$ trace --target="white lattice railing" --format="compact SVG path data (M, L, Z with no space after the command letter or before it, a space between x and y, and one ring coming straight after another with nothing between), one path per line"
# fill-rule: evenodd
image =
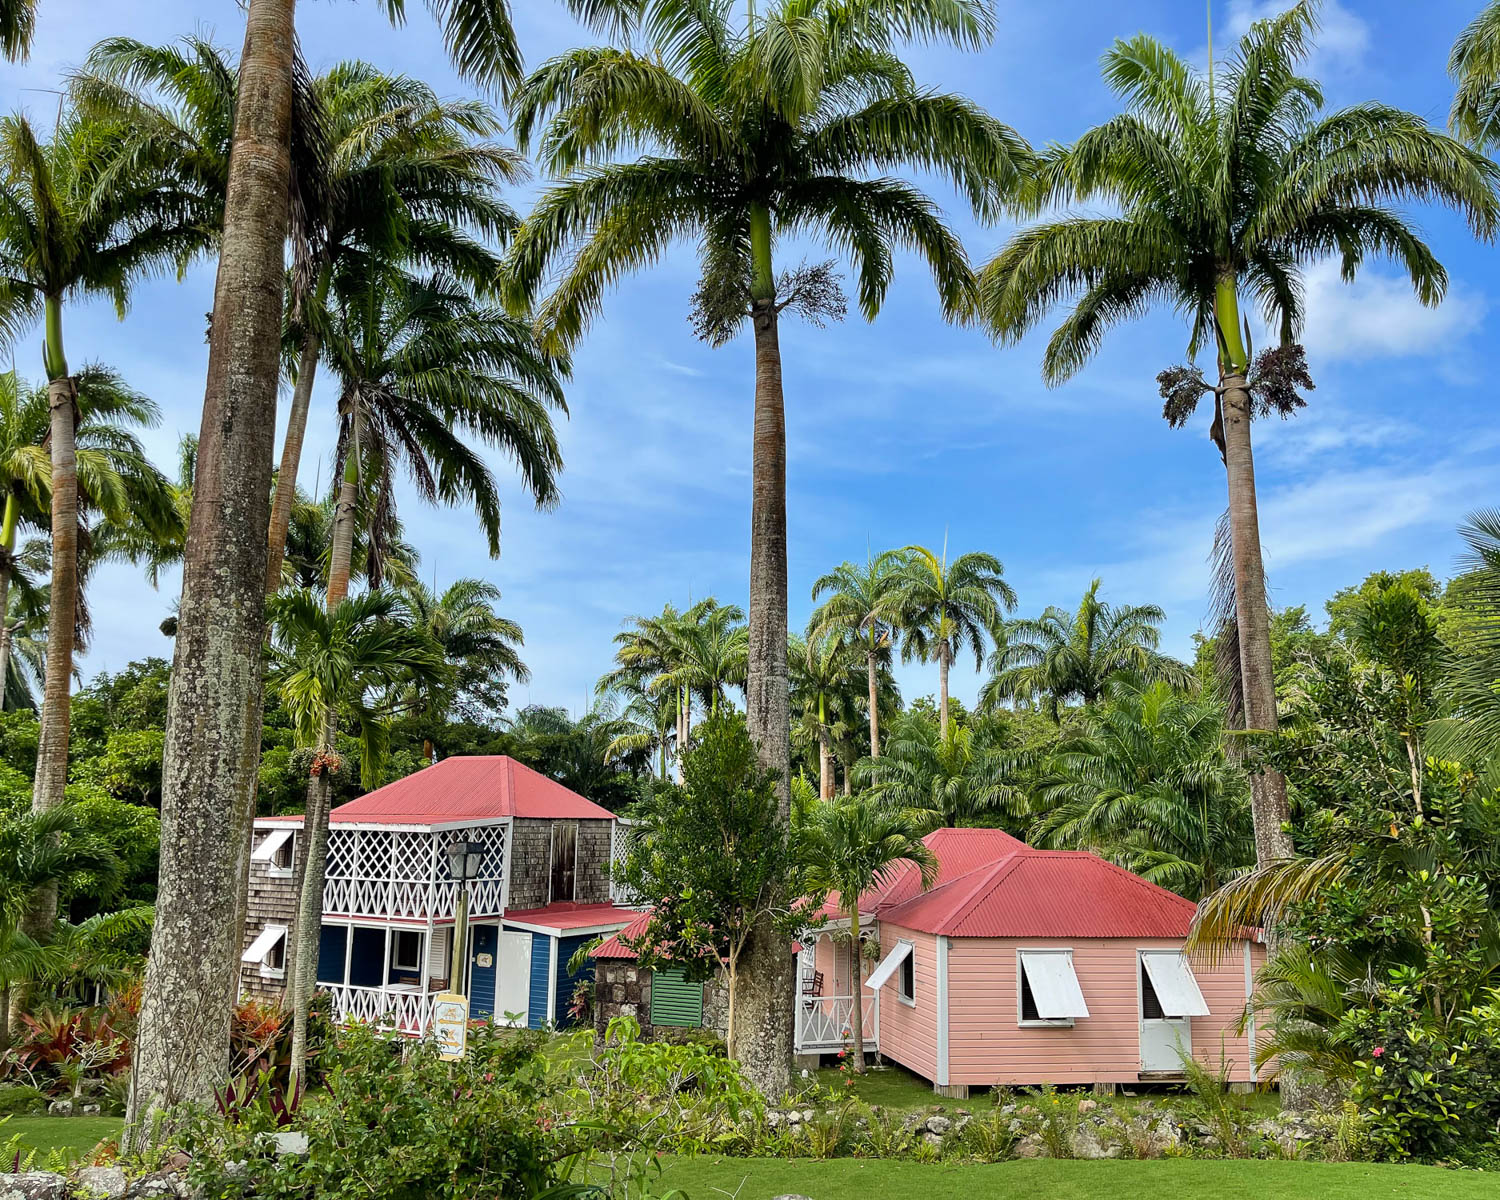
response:
M795 1047L798 1051L842 1048L851 1042L852 1036L850 1025L854 1000L849 996L799 996L796 1003ZM862 1031L866 1048L874 1048L878 1041L878 999L871 993L862 998Z
M341 1023L361 1022L393 1029L404 1034L418 1035L425 1031L432 1019L435 994L427 992L403 991L335 984L318 984L319 988L331 996L335 1019Z
M470 913L474 916L494 916L503 911L508 860L508 824L496 824L435 832L351 828L334 825L329 832L324 903L325 914L419 920L453 918L456 902L456 885L448 876L446 848L454 840L470 840L484 843L488 849L480 875L470 886Z
M613 869L628 853L632 843L641 833L641 825L627 819L617 818L612 827L610 894L611 902L618 905L633 906L641 902L639 897L632 893L615 879Z

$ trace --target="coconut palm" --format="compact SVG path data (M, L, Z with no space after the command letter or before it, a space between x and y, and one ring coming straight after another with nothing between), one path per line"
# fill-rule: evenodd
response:
M0 52L9 60L23 60L28 57L35 26L36 0L0 0Z
M506 705L506 682L529 683L531 674L519 655L525 639L518 623L499 616L494 607L501 599L500 588L485 580L466 578L456 580L440 593L415 580L400 589L415 623L429 635L453 673L446 687L416 693L408 700L419 707L425 720L435 727L455 718L478 720L499 713ZM434 752L430 740L424 744L424 751L430 759Z
M1253 862L1254 846L1245 778L1225 757L1222 712L1209 701L1177 692L1165 681L1148 682L1128 675L1116 675L1107 688L1108 703L1089 708L1083 729L1065 738L1047 762L1036 802L1042 810L1028 840L1055 849L1091 850L1148 879L1194 900L1209 894Z
M305 1078L307 1010L313 988L321 921L329 811L334 776L341 768L335 740L340 713L353 717L361 748L360 778L366 790L379 786L389 735L386 722L388 711L378 700L404 686L425 686L442 679L443 667L440 649L416 623L398 595L377 590L343 600L328 610L310 590L281 593L269 602L273 630L270 684L287 711L300 742L315 750L304 823L306 849L296 925L292 990L294 1019L292 1069L297 1078Z
M1450 128L1455 134L1481 149L1490 149L1500 142L1500 3L1490 0L1461 34L1451 52L1448 69L1457 89L1450 113Z
M1004 645L990 658L991 676L979 695L981 711L992 708L1003 700L1042 701L1054 721L1060 720L1062 705L1074 699L1091 708L1102 699L1112 679L1127 672L1148 681L1163 680L1177 688L1191 688L1196 680L1191 667L1158 652L1161 625L1166 613L1156 605L1114 606L1099 599L1100 579L1094 579L1074 613L1050 605L1039 618L1007 622Z
M992 823L998 819L1015 828L1028 809L1026 792L1012 781L1016 755L1003 741L996 726L984 721L971 726L953 722L944 735L922 714L908 713L898 720L887 743L884 757L864 760L856 766L856 780L868 786L871 795L890 808L905 811L923 832L942 827L956 827L962 822Z
M901 554L890 551L868 558L863 566L848 561L818 579L812 587L812 600L824 599L809 622L810 637L837 635L858 646L864 653L867 677L870 756L880 757L878 675L890 662L900 614L899 594Z
M995 556L972 551L948 562L946 543L941 556L922 546L907 546L901 553L897 587L903 660L935 661L939 668L939 736L946 741L949 730L949 670L959 654L972 651L977 669L983 664L986 647L1003 639L1003 613L1015 607L1016 594L1003 577L1003 566Z
M1094 355L1107 330L1161 302L1185 314L1191 327L1190 351L1216 350L1220 366L1217 388L1192 367L1163 373L1167 420L1181 425L1204 393L1215 394L1214 435L1227 469L1242 686L1249 730L1275 730L1277 721L1251 447L1251 416L1295 411L1309 382L1297 336L1304 322L1302 272L1311 263L1338 254L1347 280L1369 255L1389 255L1406 271L1421 302L1439 303L1448 278L1427 245L1391 204L1404 200L1437 201L1459 208L1479 235L1490 237L1500 216L1494 166L1415 115L1373 102L1326 114L1317 82L1297 74L1314 36L1317 4L1305 0L1274 19L1257 21L1208 81L1176 54L1145 34L1116 44L1104 57L1104 76L1128 110L1042 158L1028 206L1037 212L1058 204L1099 202L1118 215L1069 215L1020 231L982 272L979 310L997 338L1017 341L1060 301L1077 298L1044 352L1043 373L1051 385L1071 377ZM1269 771L1254 777L1258 859L1265 864L1291 853L1284 779ZM1241 296L1260 310L1281 345L1253 364Z
M48 379L52 571L47 668L33 804L39 811L61 803L68 765L69 711L77 585L79 502L76 442L79 385L68 365L62 326L64 301L98 295L109 296L123 313L133 279L171 256L182 234L170 201L157 194L149 177L115 176L106 189L98 186L100 169L122 136L120 129L66 118L48 142L38 138L24 115L0 119L0 328L11 341L42 320L44 328L44 363Z
M906 863L918 867L924 890L937 878L938 861L921 839L921 831L906 813L886 808L870 796L858 795L813 804L799 830L808 890L815 894L836 893L841 914L848 919L855 995L850 1018L855 1073L865 1072L862 1008L863 966L859 897L885 881Z

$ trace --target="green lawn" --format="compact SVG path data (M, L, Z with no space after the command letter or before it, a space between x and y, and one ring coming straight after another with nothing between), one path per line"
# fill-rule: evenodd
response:
M1429 1167L1256 1161L1159 1160L1102 1162L1035 1160L977 1166L927 1166L897 1162L844 1159L822 1161L698 1158L672 1160L654 1190L681 1189L692 1200L766 1200L785 1193L803 1194L816 1200L969 1200L976 1195L1018 1200L1096 1200L1111 1196L1212 1197L1216 1200L1381 1200L1386 1197L1432 1200L1493 1200L1497 1192L1495 1175Z
M122 1129L122 1119L115 1117L59 1117L15 1116L0 1126L0 1146L14 1135L19 1135L24 1149L35 1149L42 1160L52 1148L60 1150L70 1157L82 1157L103 1139L116 1137Z

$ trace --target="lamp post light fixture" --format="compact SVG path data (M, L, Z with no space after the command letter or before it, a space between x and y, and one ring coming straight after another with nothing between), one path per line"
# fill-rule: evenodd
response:
M468 885L479 876L486 851L484 843L470 841L456 841L448 845L447 854L450 876L458 885L450 971L450 991L466 996L465 972L468 916Z

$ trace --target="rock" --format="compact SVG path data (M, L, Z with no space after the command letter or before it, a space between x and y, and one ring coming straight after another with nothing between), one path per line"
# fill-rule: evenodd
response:
M174 1174L167 1172L160 1172L137 1179L127 1192L129 1197L142 1199L160 1197L186 1197L188 1193L187 1185Z
M1134 1098L1139 1094L1135 1091L1131 1090L1127 1090L1122 1091L1124 1096Z
M102 1106L96 1102L82 1105L80 1110L82 1115L87 1116L98 1116L102 1114Z
M17 1174L0 1174L0 1200L68 1200L71 1189L66 1177L48 1172L24 1172Z
M802 1120L801 1114L795 1109L784 1114L789 1125L797 1126L801 1124Z
M943 1145L943 1139L941 1135L931 1132L924 1132L922 1136L924 1141L930 1146L936 1149L940 1149Z
M78 1172L77 1179L78 1187L86 1196L99 1200L121 1200L127 1193L127 1179L123 1170L113 1166L83 1168Z
M305 1156L309 1149L309 1140L305 1133L293 1130L280 1130L271 1135L276 1154L280 1156L290 1155Z
M809 1109L805 1109L801 1111L801 1117L804 1122L812 1122L815 1118L815 1114L813 1110Z
M940 1137L952 1129L953 1121L945 1116L935 1115L928 1118L925 1124L925 1129L929 1133Z
M74 1112L74 1102L70 1099L53 1100L48 1104L47 1109L49 1115L60 1116L71 1116Z
M766 1116L766 1120L768 1128L773 1129L779 1128L783 1122L783 1117L781 1113L774 1111L769 1111Z
M169 1156L167 1160L167 1169L172 1172L182 1173L191 1163L191 1157L179 1149Z
M1072 1147L1074 1155L1079 1159L1092 1160L1098 1160L1106 1157L1105 1149L1095 1135L1091 1127L1085 1126L1075 1131L1072 1140Z
M957 1118L954 1122L952 1132L956 1135L962 1134L965 1129L973 1119L970 1114L965 1113Z
M904 1115L902 1119L902 1129L908 1131L914 1131L919 1127L925 1125L925 1118L924 1114L916 1112L909 1112Z
M1017 1110L1017 1105L1014 1103L1008 1103L1000 1108L1001 1115L1009 1115L1014 1114Z
M771 1198L771 1200L812 1200L808 1197L800 1194L792 1194L782 1194Z
M969 1109L962 1108L958 1108L954 1110L956 1116L963 1117L967 1117L972 1115Z
M1038 1134L1030 1134L1018 1141L1014 1153L1017 1158L1039 1158L1044 1156L1044 1150L1042 1140Z
M1085 1115L1094 1111L1099 1107L1098 1101L1091 1099L1083 1099L1078 1102L1077 1109L1080 1115Z

